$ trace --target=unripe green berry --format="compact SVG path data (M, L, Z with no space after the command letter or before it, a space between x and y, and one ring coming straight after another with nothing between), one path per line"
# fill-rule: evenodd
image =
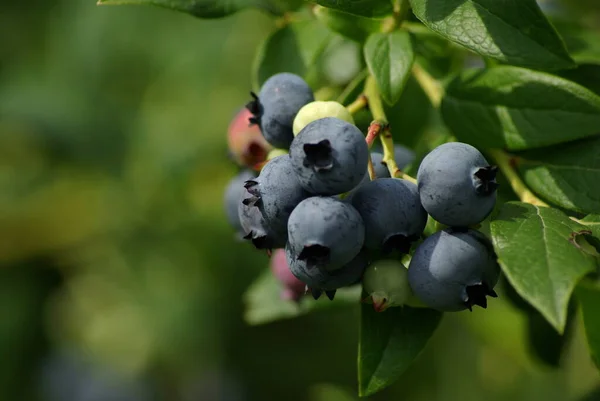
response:
M376 311L381 312L389 307L405 305L413 295L408 282L407 269L399 260L383 259L374 262L367 268L363 277L363 288L369 295Z
M276 157L288 154L288 151L284 149L279 149L277 148L270 151L267 156L267 160L270 160Z
M314 101L302 107L297 114L293 123L293 133L295 137L308 124L316 120L328 117L334 117L343 120L352 124L355 124L353 117L347 109L340 103L333 101Z

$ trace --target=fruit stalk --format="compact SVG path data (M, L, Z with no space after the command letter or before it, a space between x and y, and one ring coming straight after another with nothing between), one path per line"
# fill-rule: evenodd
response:
M413 75L418 82L425 93L429 99L433 107L439 108L442 98L444 94L444 90L440 83L434 78L424 69L418 64L414 63L412 70Z
M373 77L368 76L365 86L365 92L372 115L375 121L371 125L379 128L379 132L375 132L374 135L379 135L383 149L383 161L387 166L392 177L405 179L416 184L416 179L402 172L398 167L395 161L393 137L392 136L377 85ZM367 134L367 141L371 139ZM371 126L369 130L371 133Z
M363 94L362 94L357 97L358 98L346 107L349 113L353 115L368 106L367 97Z
M510 183L512 189L522 202L542 207L549 207L549 205L547 204L532 193L521 179L516 171L514 167L514 159L505 152L499 149L490 149L489 152L496 162L502 172Z

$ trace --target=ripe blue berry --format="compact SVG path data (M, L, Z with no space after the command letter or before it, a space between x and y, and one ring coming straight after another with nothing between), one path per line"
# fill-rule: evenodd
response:
M375 172L376 179L385 178L390 178L391 176L387 165L383 163L383 154L378 152L371 152L371 158Z
M242 200L246 206L258 208L266 222L274 233L285 241L287 240L287 225L289 217L295 207L303 200L311 195L303 189L292 167L290 157L286 154L274 158L267 162L257 178L246 181L245 187L252 196Z
M285 244L285 238L277 234L268 224L259 208L252 205L247 200L255 197L245 189L238 204L238 212L240 223L242 227L242 234L244 239L250 240L257 249L265 249L269 250L277 248L283 248Z
M471 145L456 142L447 143L437 147L424 158L420 165L417 175L417 179L421 202L426 211L437 221L448 226L466 227L480 223L492 212L496 202L496 176L497 168L489 164L481 153Z
M302 260L295 257L295 252L288 246L286 246L286 257L291 271L294 276L307 285L316 300L324 290L329 298L333 299L337 289L359 283L363 274L369 263L368 254L364 251L359 252L352 260L336 270L331 271L315 266L311 266L306 260Z
M277 148L288 148L293 140L293 125L294 119L301 108L314 100L314 94L310 87L300 76L289 73L280 73L272 76L265 81L258 96L252 93L254 100L248 103L247 107L253 114L251 122L259 125L263 135L270 144Z
M244 193L244 186L245 182L256 177L256 174L250 170L243 170L230 180L225 191L225 210L227 219L230 225L238 232L242 232L242 228L238 212L239 204L242 200L242 197Z
M288 223L288 251L293 259L303 261L309 268L318 267L331 271L340 268L352 260L359 252L363 245L365 237L365 229L359 213L349 204L330 197L311 197L301 202L294 210L290 216Z
M290 154L293 166L303 187L311 193L321 195L335 195L349 191L358 185L364 177L367 170L368 158L368 147L361 131L355 126L345 121L332 117L326 117L309 123L295 138L290 148Z
M411 243L421 235L427 223L427 214L421 205L416 185L405 180L390 178L382 178L363 184L351 196L350 201L361 216L365 226L365 245L368 249L376 251L380 250L386 253L395 250L405 253L409 251Z
M487 304L486 296L497 297L494 288L499 278L500 270L492 245L484 235L475 230L459 231L455 229L448 229L438 232L426 239L416 250L411 260L408 272L409 283L416 297L429 307L442 311L458 311L466 309L472 309L473 304L486 308Z
M400 145L394 145L394 151L395 161L398 167L398 168L402 169L414 162L416 158L416 154L410 149L404 146Z

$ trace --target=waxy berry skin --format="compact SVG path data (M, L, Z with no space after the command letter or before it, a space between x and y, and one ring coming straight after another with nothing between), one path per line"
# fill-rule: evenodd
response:
M345 121L332 117L328 117L311 122L296 136L290 148L290 155L294 169L303 187L308 191L317 195L337 195L351 190L360 184L367 171L369 152L364 135L357 127Z
M309 85L300 76L289 73L280 73L272 76L264 82L258 96L254 95L255 99L246 106L253 115L251 121L259 126L265 139L268 143L277 148L288 149L294 137L293 130L294 119L301 108L314 100L314 94Z
M417 176L418 188L422 205L431 217L442 224L455 227L467 227L481 223L492 211L496 203L496 176L497 168L490 165L481 153L474 147L464 143L454 142L440 145L428 154L422 161L419 167Z
M484 235L475 230L458 230L450 228L435 233L418 246L410 262L408 273L409 284L416 297L426 305L431 308L443 311L459 311L470 308L475 305L487 308L487 296L496 297L494 289L500 274L500 269L491 243Z

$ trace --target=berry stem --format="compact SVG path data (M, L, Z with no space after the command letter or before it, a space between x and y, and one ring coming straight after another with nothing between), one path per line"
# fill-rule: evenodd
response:
M377 179L376 174L372 160L372 158L370 154L369 153L368 164L368 170L369 176L371 181Z
M349 113L353 115L360 111L361 110L367 107L368 105L367 97L363 94L362 94L357 97L355 101L350 104L346 107Z
M531 192L519 176L514 167L514 163L515 159L513 157L502 150L498 149L490 149L488 152L492 155L500 169L510 183L512 189L522 202L542 207L549 207L549 205L540 199Z
M348 101L348 98L366 78L369 74L368 68L365 68L350 82L338 97L337 100L339 103L343 104Z
M435 108L439 108L442 98L444 94L444 90L440 82L434 78L423 68L418 64L414 62L412 69L413 75L420 85L428 97L431 103Z
M366 140L370 147L377 136L379 136L383 149L383 162L388 168L392 177L405 179L416 184L416 179L402 172L398 167L395 161L394 148L394 144L393 139L378 88L374 78L369 75L365 85L365 94L368 99L369 108L374 119L369 128Z

